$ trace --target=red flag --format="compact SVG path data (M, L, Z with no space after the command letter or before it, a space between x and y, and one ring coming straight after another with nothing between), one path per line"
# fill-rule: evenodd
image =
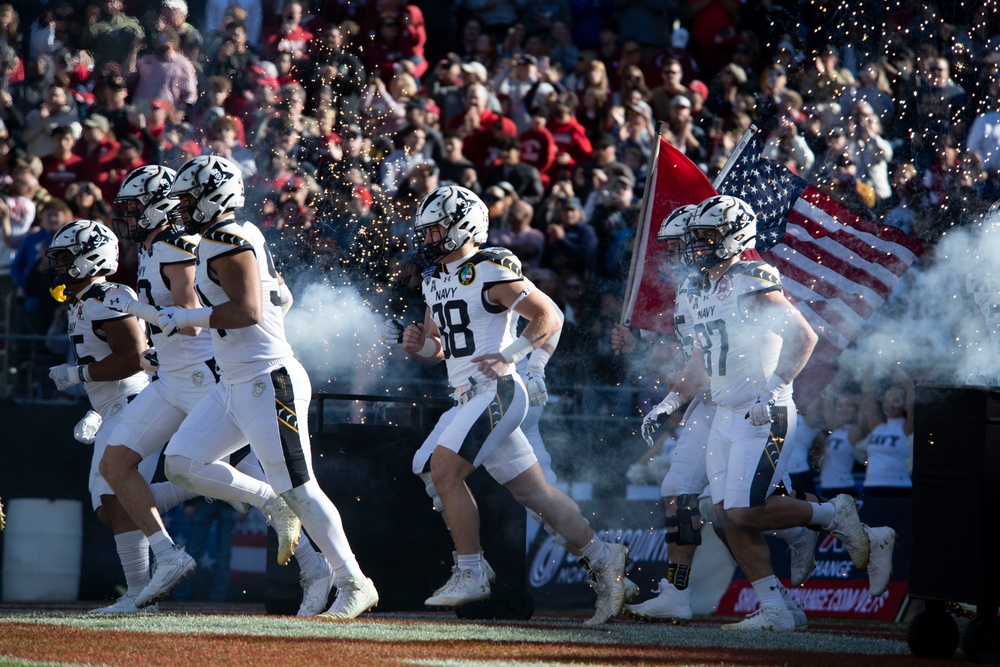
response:
M697 204L717 193L701 170L688 158L661 137L654 157L643 203L642 215L636 237L624 306L623 322L627 325L661 333L672 334L675 289L670 276L662 272L655 256L663 250L663 245L655 239L663 219L676 208L689 204Z

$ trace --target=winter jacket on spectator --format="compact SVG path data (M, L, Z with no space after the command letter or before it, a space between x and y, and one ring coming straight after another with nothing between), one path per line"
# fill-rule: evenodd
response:
M591 142L582 126L574 116L569 116L568 120L561 121L557 118L550 119L547 126L552 135L559 153L568 154L572 159L572 164L583 162L589 159L593 151Z

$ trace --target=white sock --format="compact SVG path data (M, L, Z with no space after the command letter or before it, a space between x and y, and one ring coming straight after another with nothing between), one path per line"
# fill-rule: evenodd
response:
M776 576L772 575L752 582L752 586L757 594L762 606L766 604L784 608L784 601L781 593L782 587Z
M605 560L611 556L611 553L607 543L600 539L595 535L581 550L581 555L589 561L591 568L595 568L602 564Z
M298 563L302 575L309 579L315 579L325 574L327 565L324 558L316 551L309 540L303 534L295 550L294 555Z
M345 533L339 512L314 479L304 484L281 495L301 521L304 528L334 569L338 580L343 581L349 578L362 579L364 576L357 562Z
M157 511L162 515L184 502L198 496L198 494L177 485L171 482L158 482L150 485Z
M483 578L483 573L481 553L471 554L465 555L457 553L456 562L458 569L467 570L471 570L473 574L476 578Z
M149 544L147 539L140 530L135 530L113 536L125 576L127 585L127 594L132 597L136 597L149 582Z
M826 530L834 520L836 509L832 503L828 502L824 503L810 503L813 513L808 525L819 526Z
M178 483L202 496L228 501L231 500L245 502L261 509L276 496L267 483L254 478L221 461L205 464L180 456L168 456L166 462L169 476Z
M154 558L158 559L162 554L168 551L174 546L174 542L168 534L162 530L160 530L148 537L149 548L152 550Z

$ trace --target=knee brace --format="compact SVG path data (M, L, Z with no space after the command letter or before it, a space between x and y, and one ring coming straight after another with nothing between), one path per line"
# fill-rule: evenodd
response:
M701 527L702 523L698 498L695 494L683 494L676 497L677 512L675 516L669 516L664 519L667 530L665 541L669 544L674 543L680 545L700 545L702 541L701 534ZM669 530L676 527L676 533Z

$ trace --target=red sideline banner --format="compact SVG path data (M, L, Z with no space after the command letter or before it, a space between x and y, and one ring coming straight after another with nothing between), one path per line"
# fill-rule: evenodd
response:
M663 219L676 208L689 204L698 204L717 193L707 178L693 162L660 137L651 165L650 174L643 198L640 227L636 234L622 320L625 325L672 335L675 288L668 276L662 271L657 256L663 249L656 237Z
M798 603L802 604L808 617L894 621L904 601L908 587L907 582L892 581L886 593L874 599L869 592L867 580L838 580L818 579L809 581L801 588L792 588L786 579L782 583L788 588L790 596ZM747 579L733 580L720 601L716 615L731 616L744 616L755 611L759 605L757 596Z

